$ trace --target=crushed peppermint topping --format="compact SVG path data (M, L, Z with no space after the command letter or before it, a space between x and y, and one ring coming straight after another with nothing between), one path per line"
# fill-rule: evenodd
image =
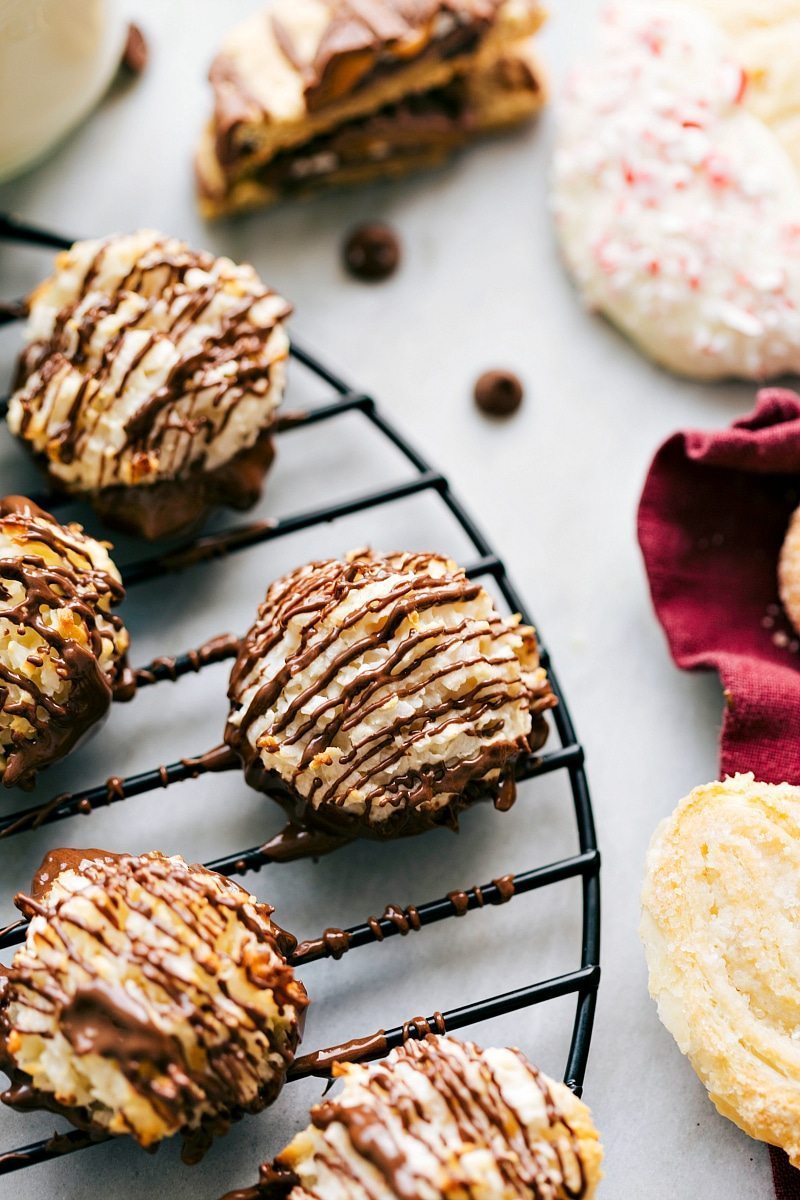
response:
M606 314L658 361L679 372L705 379L734 376L761 379L800 370L800 178L773 130L747 109L747 79L730 42L710 18L682 3L636 3L632 1L605 10L594 55L572 75L564 97L555 162L553 204L564 255L588 306Z

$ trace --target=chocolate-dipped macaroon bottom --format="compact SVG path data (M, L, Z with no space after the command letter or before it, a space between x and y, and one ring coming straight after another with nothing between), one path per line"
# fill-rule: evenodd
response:
M284 324L292 307L259 279L253 267L193 249L179 240L149 229L76 244L57 258L54 272L29 297L29 319L8 414L9 430L43 461L55 487L89 501L114 525L147 537L175 536L194 526L216 503L245 508L259 497L263 476L272 458L271 437L284 390L289 341Z
M229 461L210 471L196 465L182 476L149 484L110 487L82 495L108 527L151 541L191 534L198 529L215 509L222 507L245 512L261 499L265 478L275 457L274 433L270 430L263 433L253 446L241 451ZM48 472L49 482L57 492L63 492L63 482Z
M533 713L531 730L525 750L513 747L496 773L496 778L462 781L476 764L466 763L449 772L440 764L398 784L398 796L403 798L392 816L378 824L371 824L342 810L326 806L317 810L275 770L267 770L244 738L235 737L229 725L226 740L240 757L248 785L277 801L289 818L290 826L273 842L276 854L287 860L310 853L324 853L356 838L384 841L414 836L439 827L458 832L460 815L477 803L490 801L499 812L509 811L516 799L515 767L521 756L538 752L546 743L549 733L548 725L543 715ZM431 811L417 808L419 800L457 789L457 793L447 806Z

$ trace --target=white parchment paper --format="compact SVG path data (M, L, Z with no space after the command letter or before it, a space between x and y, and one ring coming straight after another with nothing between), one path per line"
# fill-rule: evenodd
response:
M546 181L552 142L552 111L535 128L486 144L439 172L205 228L193 209L190 155L210 100L204 72L224 28L255 5L250 0L141 0L128 6L151 38L151 64L142 79L119 91L44 165L0 191L0 208L79 236L152 225L248 260L296 303L296 334L379 400L452 481L505 557L554 654L586 752L604 862L603 982L586 1089L608 1150L604 1198L743 1200L771 1194L767 1153L720 1118L654 1014L636 930L642 859L652 828L694 784L715 776L720 697L715 680L678 675L651 611L634 532L635 507L647 465L659 441L681 425L720 426L751 406L754 390L744 386L703 387L674 380L645 362L605 324L582 313L558 260L547 210ZM579 953L579 886L573 882L303 971L313 999L305 1045L309 1049L573 968ZM303 937L380 912L386 902L417 902L575 851L576 837L567 787L557 775L524 786L517 808L504 817L485 809L468 814L458 839L444 832L396 846L357 845L319 863L270 868L250 878L284 924ZM433 500L423 498L281 541L131 592L124 609L133 637L133 662L189 648L213 632L244 631L270 578L305 559L361 545L445 548L463 556L464 546ZM61 843L141 850L155 846L199 860L258 843L280 826L279 810L229 775L182 785L0 844L0 925L46 849ZM104 1146L0 1180L0 1200L134 1200L165 1196L206 1200L255 1179L258 1161L276 1151L301 1125L322 1084L311 1081L289 1086L273 1110L239 1124L196 1169L183 1168L173 1145L150 1157L128 1144ZM40 784L41 798L201 751L219 741L225 710L225 665L142 693L130 707L118 706L100 735ZM356 417L285 437L259 515L286 513L403 476L402 463ZM514 1041L550 1073L562 1072L574 1008L570 998L471 1030L483 1042ZM404 263L396 278L376 288L350 281L339 265L344 230L360 219L388 219L404 238ZM555 86L587 36L597 7L595 0L555 0L543 43ZM476 373L494 365L518 370L528 389L523 411L505 424L491 424L474 411L469 393ZM27 290L48 268L46 252L1 248L0 295L11 298ZM54 1129L53 1117L0 1113L0 1149L32 1141ZM0 465L3 492L39 486L32 468L2 429ZM287 402L291 408L321 398L321 390L295 369ZM0 336L0 371L9 377L19 331ZM118 538L120 561L139 556L135 547ZM24 796L0 797L3 812L19 807Z

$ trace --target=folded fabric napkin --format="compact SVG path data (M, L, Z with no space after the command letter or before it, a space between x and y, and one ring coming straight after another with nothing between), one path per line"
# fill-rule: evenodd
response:
M777 561L790 516L800 502L800 395L791 390L773 388L760 391L755 411L720 432L685 431L672 436L658 451L646 481L638 516L638 533L656 613L665 631L674 660L683 669L712 668L718 671L726 695L719 756L721 775L752 771L761 781L800 784L800 638L788 622L778 600ZM800 1176L780 1150L771 1150L776 1200L800 1200Z

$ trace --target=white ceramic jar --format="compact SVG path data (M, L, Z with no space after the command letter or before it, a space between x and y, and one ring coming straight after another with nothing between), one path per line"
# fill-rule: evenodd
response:
M8 177L34 162L86 115L106 89L120 61L127 26L118 0L0 0L0 180Z

